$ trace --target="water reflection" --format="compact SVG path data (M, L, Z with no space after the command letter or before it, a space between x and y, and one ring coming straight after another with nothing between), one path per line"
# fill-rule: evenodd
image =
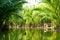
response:
M10 30L12 31L8 33L4 33L0 32L0 40L60 40L60 31L55 31L57 30L52 31L52 30L44 32L44 30L43 29L33 28L22 28L18 29Z

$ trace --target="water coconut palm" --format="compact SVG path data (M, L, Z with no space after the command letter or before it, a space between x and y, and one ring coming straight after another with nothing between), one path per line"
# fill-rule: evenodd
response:
M40 3L40 6L35 9L36 10L40 11L41 14L40 15L42 21L44 21L44 22L49 22L49 20L55 23L54 24L56 24L57 26L60 26L59 24L60 24L60 21L59 20L60 20L60 14L59 13L60 13L60 5L59 5L60 1L59 0L58 1L57 0L42 0L42 2ZM41 15L42 14L42 15Z
M4 30L2 31L7 30L8 30L9 26L8 28L10 22L11 22L12 19L11 18L12 15L17 16L15 17L21 18L20 14L19 16L17 12L20 10L22 10L22 4L26 3L25 2L24 0L0 0L0 30ZM13 16L13 18L14 18L14 17ZM11 19L11 20L10 21L10 19Z

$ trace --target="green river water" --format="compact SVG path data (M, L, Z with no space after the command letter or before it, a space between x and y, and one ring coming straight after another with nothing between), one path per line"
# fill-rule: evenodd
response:
M41 29L31 28L33 29L24 28L26 29L21 28L20 29L16 29L12 30L11 28L10 32L0 32L0 40L60 40L60 32L58 31L51 31L43 32L45 31Z

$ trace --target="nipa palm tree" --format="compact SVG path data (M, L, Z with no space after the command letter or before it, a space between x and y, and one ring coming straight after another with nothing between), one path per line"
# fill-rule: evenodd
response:
M24 4L25 2L24 0L0 0L0 30L3 30L3 31L8 29L9 24L13 18L14 19L14 17L16 18L17 17L17 18L22 18L21 15L18 15L18 12L19 10L22 10L22 4ZM14 17L11 19L12 14ZM16 16L16 17L15 16Z
M54 21L54 23L58 26L60 26L59 23L60 25L60 20L59 22L60 18L60 0L42 0L42 3L39 3L43 5L41 5L37 8L34 10L39 10L41 14L45 13L45 17L43 14L42 18L45 22L48 21L49 23L48 18L49 20ZM48 19L46 19L47 17ZM40 14L40 16L41 16L41 15Z

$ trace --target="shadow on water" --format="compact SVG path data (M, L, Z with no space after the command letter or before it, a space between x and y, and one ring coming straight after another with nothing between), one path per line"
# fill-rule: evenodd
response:
M0 30L0 40L3 40L3 35L4 35Z
M2 32L0 29L0 40L9 40L8 36L8 32Z

